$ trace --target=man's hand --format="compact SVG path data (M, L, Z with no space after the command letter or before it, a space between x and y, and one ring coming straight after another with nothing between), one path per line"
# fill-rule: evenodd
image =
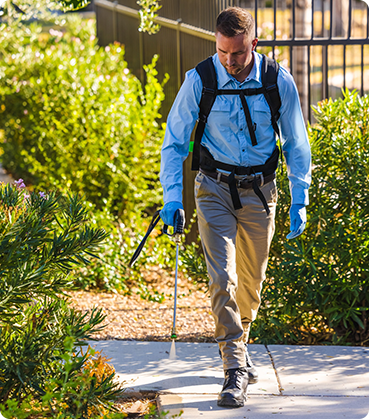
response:
M165 224L169 226L174 226L174 218L175 214L178 209L183 209L183 206L181 202L173 201L171 201L166 204L160 212L160 216L164 223Z
M287 240L292 239L297 237L302 234L305 228L306 222L306 210L305 205L299 204L292 204L289 211L291 224L290 225L290 232L287 236Z

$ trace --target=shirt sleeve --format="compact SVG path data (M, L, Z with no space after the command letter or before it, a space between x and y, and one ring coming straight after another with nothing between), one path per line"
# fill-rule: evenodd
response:
M160 181L163 188L163 200L165 204L171 201L175 201L182 202L183 178L183 163L189 153L189 146L191 134L199 114L199 102L201 97L202 83L198 73L193 69L186 73L185 79L176 97L168 116L164 140L161 153L161 158Z
M280 67L278 78L278 86L282 104L280 110L280 117L278 121L283 152L286 161L287 169L287 174L289 179L291 198L291 203L308 205L309 201L308 189L311 182L311 152L306 129L302 113L298 92L293 78L288 71Z

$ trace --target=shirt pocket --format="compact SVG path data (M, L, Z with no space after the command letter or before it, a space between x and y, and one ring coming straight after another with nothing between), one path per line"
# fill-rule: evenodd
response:
M212 107L208 120L209 124L215 124L221 132L225 130L230 129L230 119L231 105L230 101L224 100L218 97L217 97L215 102Z
M263 99L253 102L252 107L252 117L253 121L256 125L256 129L258 130L259 129L265 131L269 129L270 127L272 130L271 116L271 112L269 107L266 101Z

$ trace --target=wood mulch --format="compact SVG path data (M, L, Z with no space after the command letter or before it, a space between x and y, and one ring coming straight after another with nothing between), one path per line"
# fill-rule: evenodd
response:
M168 274L154 269L148 276L149 280L147 286L154 296L155 289L159 294L164 294L165 298L163 302L155 302L141 298L138 289L133 289L130 295L92 291L78 291L68 292L74 307L85 312L95 307L101 308L106 318L104 322L105 326L102 331L94 335L95 339L104 340L117 339L121 340L160 341L170 341L173 323L174 303L174 273ZM213 341L214 327L214 322L211 312L209 295L205 287L199 288L179 273L177 296L176 323L177 340L187 342L206 342Z

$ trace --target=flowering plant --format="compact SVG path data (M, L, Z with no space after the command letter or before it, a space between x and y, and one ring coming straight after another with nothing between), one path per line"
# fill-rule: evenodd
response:
M73 284L71 273L73 268L88 264L90 259L98 252L100 244L108 235L103 229L89 227L87 212L77 195L62 196L52 192L28 192L21 178L13 185L0 183L0 393L0 402L6 410L16 410L28 398L45 402L48 409L47 418L65 418L61 412L75 418L83 418L91 407L107 402L120 392L120 387L114 381L112 372L99 378L84 373L83 367L91 355L91 351L84 354L79 349L94 333L102 328L101 324L104 318L100 310L93 309L89 315L81 313L69 307L67 293ZM81 376L84 383L78 381Z

